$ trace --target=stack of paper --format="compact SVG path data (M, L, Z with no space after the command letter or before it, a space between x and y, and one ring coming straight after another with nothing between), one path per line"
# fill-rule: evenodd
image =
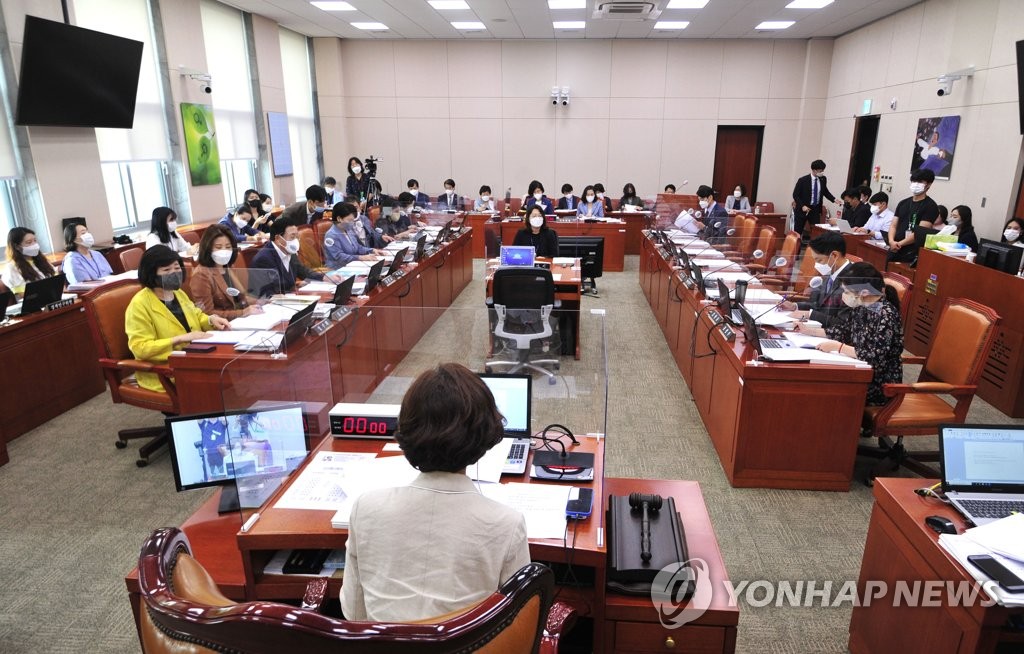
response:
M1024 579L1024 514L1015 514L988 524L968 530L963 535L943 534L939 536L939 542L976 581L986 584L984 589L993 599L1006 606L1024 606L1024 593L1010 593L1001 588L983 572L967 560L971 555L990 555L1019 578Z
M487 484L481 486L481 492L487 497L521 512L525 516L528 539L561 539L565 534L566 527L565 508L572 487L565 485L534 483L510 483L506 484Z
M347 467L338 481L346 496L345 500L331 519L331 523L334 528L347 528L354 501L365 492L378 489L405 486L411 483L420 473L410 465L404 456L390 456L363 460Z
M309 281L297 290L302 293L333 293L338 285L328 281Z
M255 330L243 339L239 340L234 346L234 350L242 352L274 352L280 348L284 335L282 332L277 332L262 330Z

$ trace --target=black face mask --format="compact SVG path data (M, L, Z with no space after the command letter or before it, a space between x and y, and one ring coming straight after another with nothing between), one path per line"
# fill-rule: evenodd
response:
M183 280L183 274L180 272L175 272L157 276L157 280L160 284L161 288L168 291L175 291L181 288Z
M256 200L250 200L248 204L249 204L250 207L257 208L260 206L260 202L257 198Z

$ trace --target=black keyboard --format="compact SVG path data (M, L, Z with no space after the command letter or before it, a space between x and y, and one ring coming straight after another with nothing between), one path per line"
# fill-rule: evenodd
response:
M1009 516L1012 512L1024 513L1024 500L958 500L959 503L967 512L976 517L983 518L992 518L997 519Z
M524 460L527 455L528 446L524 443L516 443L510 448L507 460L509 462L516 462Z
M764 349L782 348L785 346L777 339L760 339L760 343L763 350Z

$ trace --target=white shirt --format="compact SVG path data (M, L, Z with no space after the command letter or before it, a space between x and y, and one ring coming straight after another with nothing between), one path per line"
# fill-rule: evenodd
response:
M189 256L189 251L190 247L188 242L186 241L175 232L170 232L170 240L166 245L173 250L184 256ZM148 249L161 244L159 235L152 231L146 238L146 249Z
M880 212L876 214L872 214L863 227L866 230L871 234L871 239L880 240L883 238L882 234L887 233L894 217L894 212L887 207L885 211Z
M23 293L26 281L14 261L8 261L0 278L0 279L8 289L16 293ZM33 261L29 260L30 267L39 275L37 279L45 277L38 269Z
M273 245L284 266L285 270L290 270L290 262L293 255L289 252L279 247L275 242Z
M530 561L524 517L521 513L482 496L468 477L460 473L433 472L422 473L408 486L367 492L356 499L351 513L341 603L345 617L350 620L394 621L403 622L427 619L473 606L497 590L500 585Z

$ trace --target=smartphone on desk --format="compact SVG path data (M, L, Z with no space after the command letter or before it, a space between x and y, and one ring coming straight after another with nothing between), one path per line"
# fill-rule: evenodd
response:
M1024 592L1024 580L1022 580L1000 562L991 556L987 555L972 555L967 557L968 561L984 573L990 578L998 583L1001 588L1010 593L1020 593Z
M216 350L216 346L212 344L197 344L193 343L182 349L188 353L208 353L212 352Z
M592 510L593 490L590 488L583 488L573 487L570 491L569 498L566 505L566 514L567 518L578 519L584 519L590 516Z

